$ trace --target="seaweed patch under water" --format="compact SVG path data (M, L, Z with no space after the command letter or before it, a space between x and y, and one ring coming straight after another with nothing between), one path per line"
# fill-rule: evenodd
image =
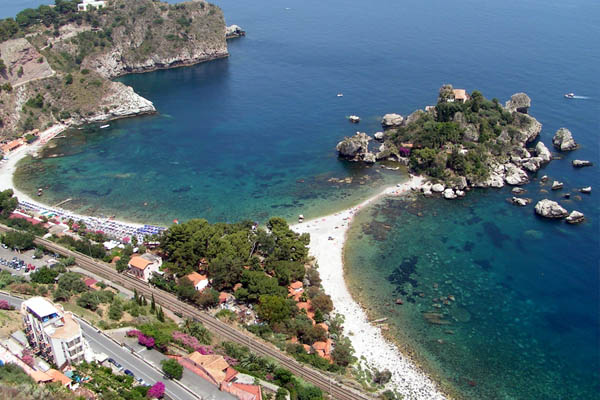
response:
M415 289L418 285L418 281L410 276L416 273L416 267L418 260L418 256L405 257L400 264L388 277L388 281L396 285L398 291L404 292L403 287L406 283L410 283L410 285Z

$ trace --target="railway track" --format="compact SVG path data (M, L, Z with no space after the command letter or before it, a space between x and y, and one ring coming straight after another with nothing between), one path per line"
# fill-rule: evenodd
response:
M138 293L143 295L147 298L154 296L155 302L163 307L172 311L179 315L202 322L206 328L228 340L246 346L252 351L260 355L269 357L273 359L296 375L327 392L334 398L340 400L370 400L374 398L337 381L331 376L307 366L284 354L272 344L265 342L238 330L189 304L178 299L175 295L153 287L148 284L133 277L119 273L109 265L85 255L73 251L46 239L36 238L34 244L42 246L51 251L67 257L74 257L79 266L110 281L132 290L136 289ZM5 232L12 229L0 224L0 232Z

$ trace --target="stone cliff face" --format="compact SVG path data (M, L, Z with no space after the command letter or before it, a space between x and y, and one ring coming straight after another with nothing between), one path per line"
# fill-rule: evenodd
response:
M168 6L163 3L147 0L130 1L124 0L115 0L112 5L114 11L102 18L102 25L110 26L113 45L110 49L92 54L84 60L83 66L96 71L104 77L111 78L130 73L138 73L161 69L188 65L228 56L225 34L226 28L222 11L217 7L202 0L191 1ZM115 17L122 17L124 22L113 27Z
M110 89L102 99L98 107L98 112L96 113L75 119L74 122L79 123L101 122L120 118L156 113L153 103L139 95L130 87L118 82L111 82Z

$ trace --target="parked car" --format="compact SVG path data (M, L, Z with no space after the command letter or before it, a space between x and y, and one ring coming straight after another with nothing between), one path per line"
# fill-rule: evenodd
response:
M151 386L151 385L144 381L145 380L139 377L136 377L135 379L140 385L145 386Z
M128 369L125 369L124 372L126 375L133 377L135 377L134 373Z
M108 361L112 364L120 371L124 370L123 369L122 365L112 358L109 358Z

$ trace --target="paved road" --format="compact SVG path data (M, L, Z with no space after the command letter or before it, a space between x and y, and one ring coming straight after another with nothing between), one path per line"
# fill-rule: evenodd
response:
M272 344L253 337L223 322L187 303L181 301L173 294L151 287L146 283L133 277L118 273L112 266L90 257L70 250L53 242L40 238L36 238L35 243L67 257L73 256L80 267L104 277L112 282L134 289L148 298L154 295L157 303L183 317L197 320L203 323L208 329L226 339L246 346L252 351L262 356L271 357L292 372L325 391L338 400L365 400L375 398L372 394L363 393L359 389L344 383L339 377L327 372L319 371L303 364L283 353ZM12 229L0 224L0 233Z
M160 381L164 382L166 387L166 394L174 400L196 400L199 398L204 398L202 394L195 396L190 393L174 382L163 378L162 374L135 356L128 350L122 347L104 335L98 332L95 328L80 320L84 335L91 347L96 352L101 352L106 354L114 359L121 364L124 368L129 369L134 373L136 377L140 377L150 384ZM6 300L11 304L19 308L23 300L0 293L0 299Z

